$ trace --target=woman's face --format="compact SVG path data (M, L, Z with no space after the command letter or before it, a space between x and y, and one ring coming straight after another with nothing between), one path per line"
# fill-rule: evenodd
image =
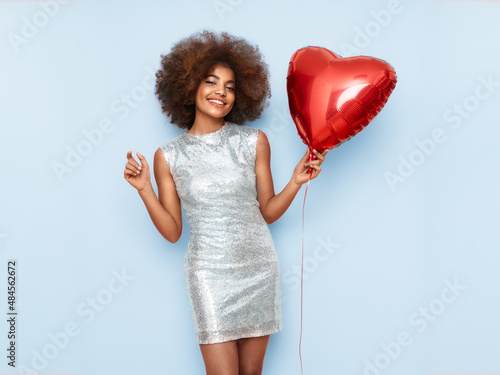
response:
M223 65L216 65L209 73L205 79L200 84L196 94L195 101L196 115L199 116L201 114L215 118L224 118L231 110L234 105L236 86L233 70Z

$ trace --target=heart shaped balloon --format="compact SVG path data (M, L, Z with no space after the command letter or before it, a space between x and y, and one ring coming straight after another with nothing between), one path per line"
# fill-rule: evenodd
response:
M306 145L321 152L327 149L331 149L354 136L365 127L382 109L395 86L397 80L395 71L387 62L372 57L362 56L343 58L324 48L310 46L296 51L290 60L287 78L287 89L290 111L300 137Z

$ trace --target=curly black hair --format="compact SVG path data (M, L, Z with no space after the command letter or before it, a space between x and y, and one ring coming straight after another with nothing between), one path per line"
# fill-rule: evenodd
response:
M236 82L236 100L230 113L225 117L226 121L238 124L242 124L258 119L267 105L270 97L269 70L258 47L251 44L243 38L237 37L224 32L217 34L205 30L194 34L181 40L173 46L169 53L161 56L161 67L156 74L156 85L155 92L161 104L162 111L170 118L171 122L181 128L190 129L193 124L195 116L195 96L199 85L215 65L222 64L233 70Z

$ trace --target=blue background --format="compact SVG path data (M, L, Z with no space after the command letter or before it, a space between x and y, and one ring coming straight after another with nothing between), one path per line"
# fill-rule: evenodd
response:
M373 0L335 1L303 0L115 1L1 1L0 91L1 109L0 257L1 261L0 303L7 312L7 260L17 259L17 368L8 367L4 354L0 362L1 374L202 374L205 368L194 335L183 286L182 263L190 229L186 224L180 242L171 245L157 233L136 191L122 178L127 150L141 151L151 163L155 149L181 132L164 117L153 91L154 74L161 57L179 39L202 29L225 30L259 45L271 69L273 98L263 117L251 125L266 131L272 147L272 169L277 193L285 186L305 149L289 116L285 85L289 59L296 50L308 45L324 46L344 56L367 55L387 60L397 70L398 84L384 109L364 131L328 154L321 176L310 184L306 203L304 327L303 353L305 374L419 374L491 374L500 372L499 285L499 124L498 113L500 94L499 1L385 1ZM285 330L271 337L265 362L264 374L299 374L300 291L297 270L300 265L302 189L285 216L270 226L281 261ZM6 311L0 326L0 349L9 347Z

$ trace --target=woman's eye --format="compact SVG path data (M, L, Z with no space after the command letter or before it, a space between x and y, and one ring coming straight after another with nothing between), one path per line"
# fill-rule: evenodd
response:
M211 84L217 84L215 82L211 81L206 81L206 83Z
M235 88L230 86L226 87L228 90L235 92Z

